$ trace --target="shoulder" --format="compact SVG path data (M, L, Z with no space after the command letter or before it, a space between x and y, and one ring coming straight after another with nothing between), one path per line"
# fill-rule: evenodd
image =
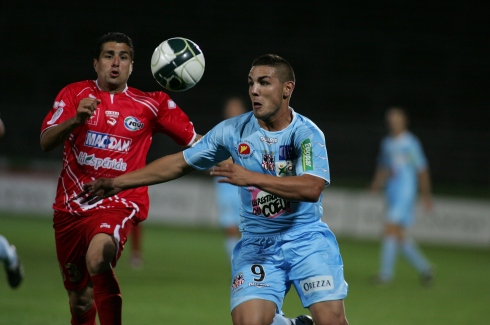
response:
M169 95L161 91L147 92L142 91L136 88L128 87L125 92L128 97L137 102L152 109L154 112L158 111L162 112L162 108L166 108L170 109L177 108L176 103L171 99Z
M146 92L133 87L127 87L126 93L131 96L144 97L150 98L154 100L159 101L163 99L170 99L169 95L161 91Z
M322 130L317 126L317 124L307 117L301 114L294 112L294 117L295 121L293 121L295 130L295 132L300 134L304 133L308 134L319 135L323 138L324 138L324 134Z
M407 132L406 135L406 140L410 143L416 145L420 145L420 141L418 137L414 134L411 132Z
M65 86L62 91L69 91L76 95L77 95L84 92L85 90L90 91L94 91L97 87L94 81L92 80L85 80L83 81L82 81L71 83Z

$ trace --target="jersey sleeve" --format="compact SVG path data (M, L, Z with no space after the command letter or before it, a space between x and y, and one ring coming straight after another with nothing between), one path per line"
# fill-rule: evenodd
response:
M191 147L184 150L184 158L189 165L199 170L204 170L212 167L222 161L228 159L231 155L224 141L225 137L224 133L225 131L223 127L224 123L222 122L216 126Z
M60 91L55 100L53 106L44 119L41 129L41 134L45 131L51 127L55 126L62 123L72 117L75 116L78 104L78 102L70 86L67 86Z
M310 174L321 178L326 181L326 186L330 184L330 175L328 158L325 139L322 130L312 126L297 133L297 136L295 140L295 149L298 159L296 165L296 175Z
M195 140L196 134L193 124L188 117L176 104L169 96L162 92L157 92L158 96L159 108L157 116L157 121L154 127L154 131L163 133L169 136L178 144L184 146L190 145Z

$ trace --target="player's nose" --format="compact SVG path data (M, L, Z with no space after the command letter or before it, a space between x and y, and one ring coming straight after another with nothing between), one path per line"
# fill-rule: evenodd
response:
M251 94L255 96L258 96L258 85L255 84L251 86L250 89Z
M112 66L119 66L120 62L120 58L118 56L114 56L113 63L112 61Z

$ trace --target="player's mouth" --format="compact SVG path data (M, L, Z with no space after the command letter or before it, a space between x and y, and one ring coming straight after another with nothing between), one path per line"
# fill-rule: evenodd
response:
M256 109L260 109L262 106L262 104L258 102L253 102L253 108Z
M115 78L119 76L119 72L117 71L114 70L110 71L110 76L114 78Z

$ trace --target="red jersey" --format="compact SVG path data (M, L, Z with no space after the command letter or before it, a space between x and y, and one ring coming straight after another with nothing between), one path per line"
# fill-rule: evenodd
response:
M92 205L82 204L72 198L82 191L83 185L101 177L115 177L140 168L146 165L146 158L154 133L159 132L169 135L177 144L185 146L192 143L196 135L193 125L185 114L165 92L144 92L128 86L122 93L113 94L101 90L95 81L84 81L67 85L57 96L53 107L43 121L41 133L54 126L74 117L79 103L84 98L97 98L101 101L91 118L72 132L64 143L63 154L63 167L59 177L56 198L52 208L56 210L78 216L87 216L92 209L127 208L139 210L137 219L144 220L148 215L149 201L147 187L126 190L113 197L102 200Z

